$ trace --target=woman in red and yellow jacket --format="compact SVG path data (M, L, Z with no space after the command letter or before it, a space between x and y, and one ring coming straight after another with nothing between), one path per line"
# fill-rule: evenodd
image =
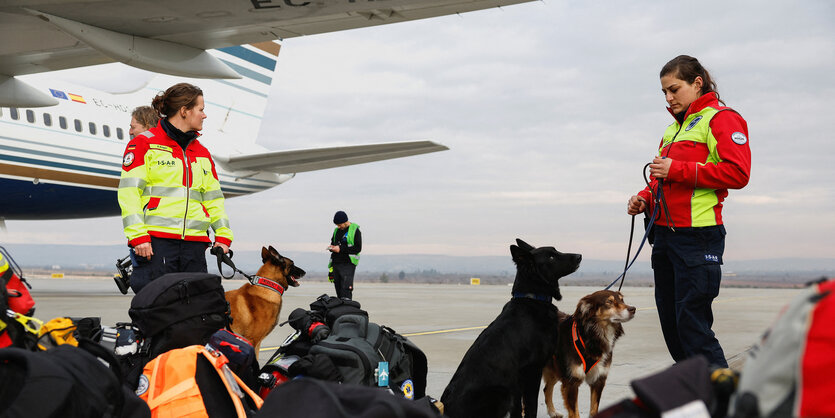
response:
M712 364L728 367L723 351L712 330L713 316L710 304L719 292L722 258L724 250L725 230L722 218L722 208L729 189L740 189L748 184L751 162L747 123L737 112L723 105L709 72L693 57L681 55L668 62L662 69L660 75L661 86L671 114L675 120L665 131L657 155L649 166L651 179L649 186L629 199L627 211L631 216L648 210L658 215L653 227L655 235L652 254L655 285L655 299L666 344L674 360L679 361L698 354L704 355Z
M131 286L136 294L153 279L170 272L206 272L205 249L213 242L207 231L214 230L214 245L228 252L233 236L224 207L224 201L214 163L209 152L197 139L205 118L202 89L187 83L179 83L153 98L152 106L161 116L157 126L133 138L126 147L118 195L121 208L124 231L130 247L134 268L131 278Z

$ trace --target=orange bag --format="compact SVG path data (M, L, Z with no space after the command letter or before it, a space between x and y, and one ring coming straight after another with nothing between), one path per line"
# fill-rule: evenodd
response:
M235 411L228 411L223 416L234 414L241 418L245 418L259 409L263 403L262 399L243 383L239 377L232 373L227 364L228 360L222 353L207 346L193 345L187 347L171 350L158 356L146 364L136 390L137 395L148 403L153 418L186 418L209 417L206 408L206 402L219 397L230 397ZM210 383L207 379L222 381L226 393L203 393L207 388L220 386ZM198 363L207 361L215 372L198 376Z

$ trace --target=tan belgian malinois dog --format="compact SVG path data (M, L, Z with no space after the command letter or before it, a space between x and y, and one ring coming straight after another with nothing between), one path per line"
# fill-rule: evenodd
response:
M263 265L258 269L255 276L249 277L250 282L245 284L238 289L225 292L225 296L230 305L232 321L231 330L236 333L248 339L254 347L257 356L262 341L276 326L282 303L282 297L285 290L292 286L299 286L298 280L306 274L304 270L294 265L293 260L282 256L270 245L269 248L263 247L261 252Z

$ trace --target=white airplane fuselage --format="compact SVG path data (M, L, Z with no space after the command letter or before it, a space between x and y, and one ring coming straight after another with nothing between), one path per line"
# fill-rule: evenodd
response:
M148 82L135 91L122 94L112 94L53 78L47 73L28 77L27 83L57 98L58 105L38 108L0 107L0 190L4 199L0 209L0 219L55 219L111 216L120 215L116 194L120 178L122 157L129 139L128 130L132 110L139 105L149 105L154 96L177 82L186 81L203 88L207 116L200 140L216 157L267 151L255 143L269 91L273 68L257 72L251 70L240 80L187 79L150 73ZM221 158L215 165L223 192L228 197L250 194L271 188L293 177L293 173L283 174L266 171L236 171L225 168ZM211 51L246 70L255 64L228 53ZM244 51L250 54L250 60L270 60L274 68L275 59L262 55L251 58L254 53L237 46L239 55ZM121 64L108 64L93 71L118 71Z

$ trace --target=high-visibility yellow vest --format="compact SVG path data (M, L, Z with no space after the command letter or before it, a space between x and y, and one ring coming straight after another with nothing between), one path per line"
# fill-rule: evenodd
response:
M123 167L118 192L118 199L121 207L124 231L131 247L149 241L151 236L195 241L212 242L207 233L209 228L214 229L215 241L230 245L233 238L224 206L224 200L213 161L207 149L195 139L184 149L166 135L160 125L136 137L127 145L123 159Z
M355 223L351 223L349 226L345 236L347 241L348 246L353 247L354 245L355 234L359 227L359 225ZM355 254L348 254L351 261L355 266L358 265L360 258L360 253ZM333 233L332 242L335 241L336 235L340 228L335 228ZM329 261L328 268L330 273L333 271L332 266L332 261ZM336 243L337 246L339 243Z

